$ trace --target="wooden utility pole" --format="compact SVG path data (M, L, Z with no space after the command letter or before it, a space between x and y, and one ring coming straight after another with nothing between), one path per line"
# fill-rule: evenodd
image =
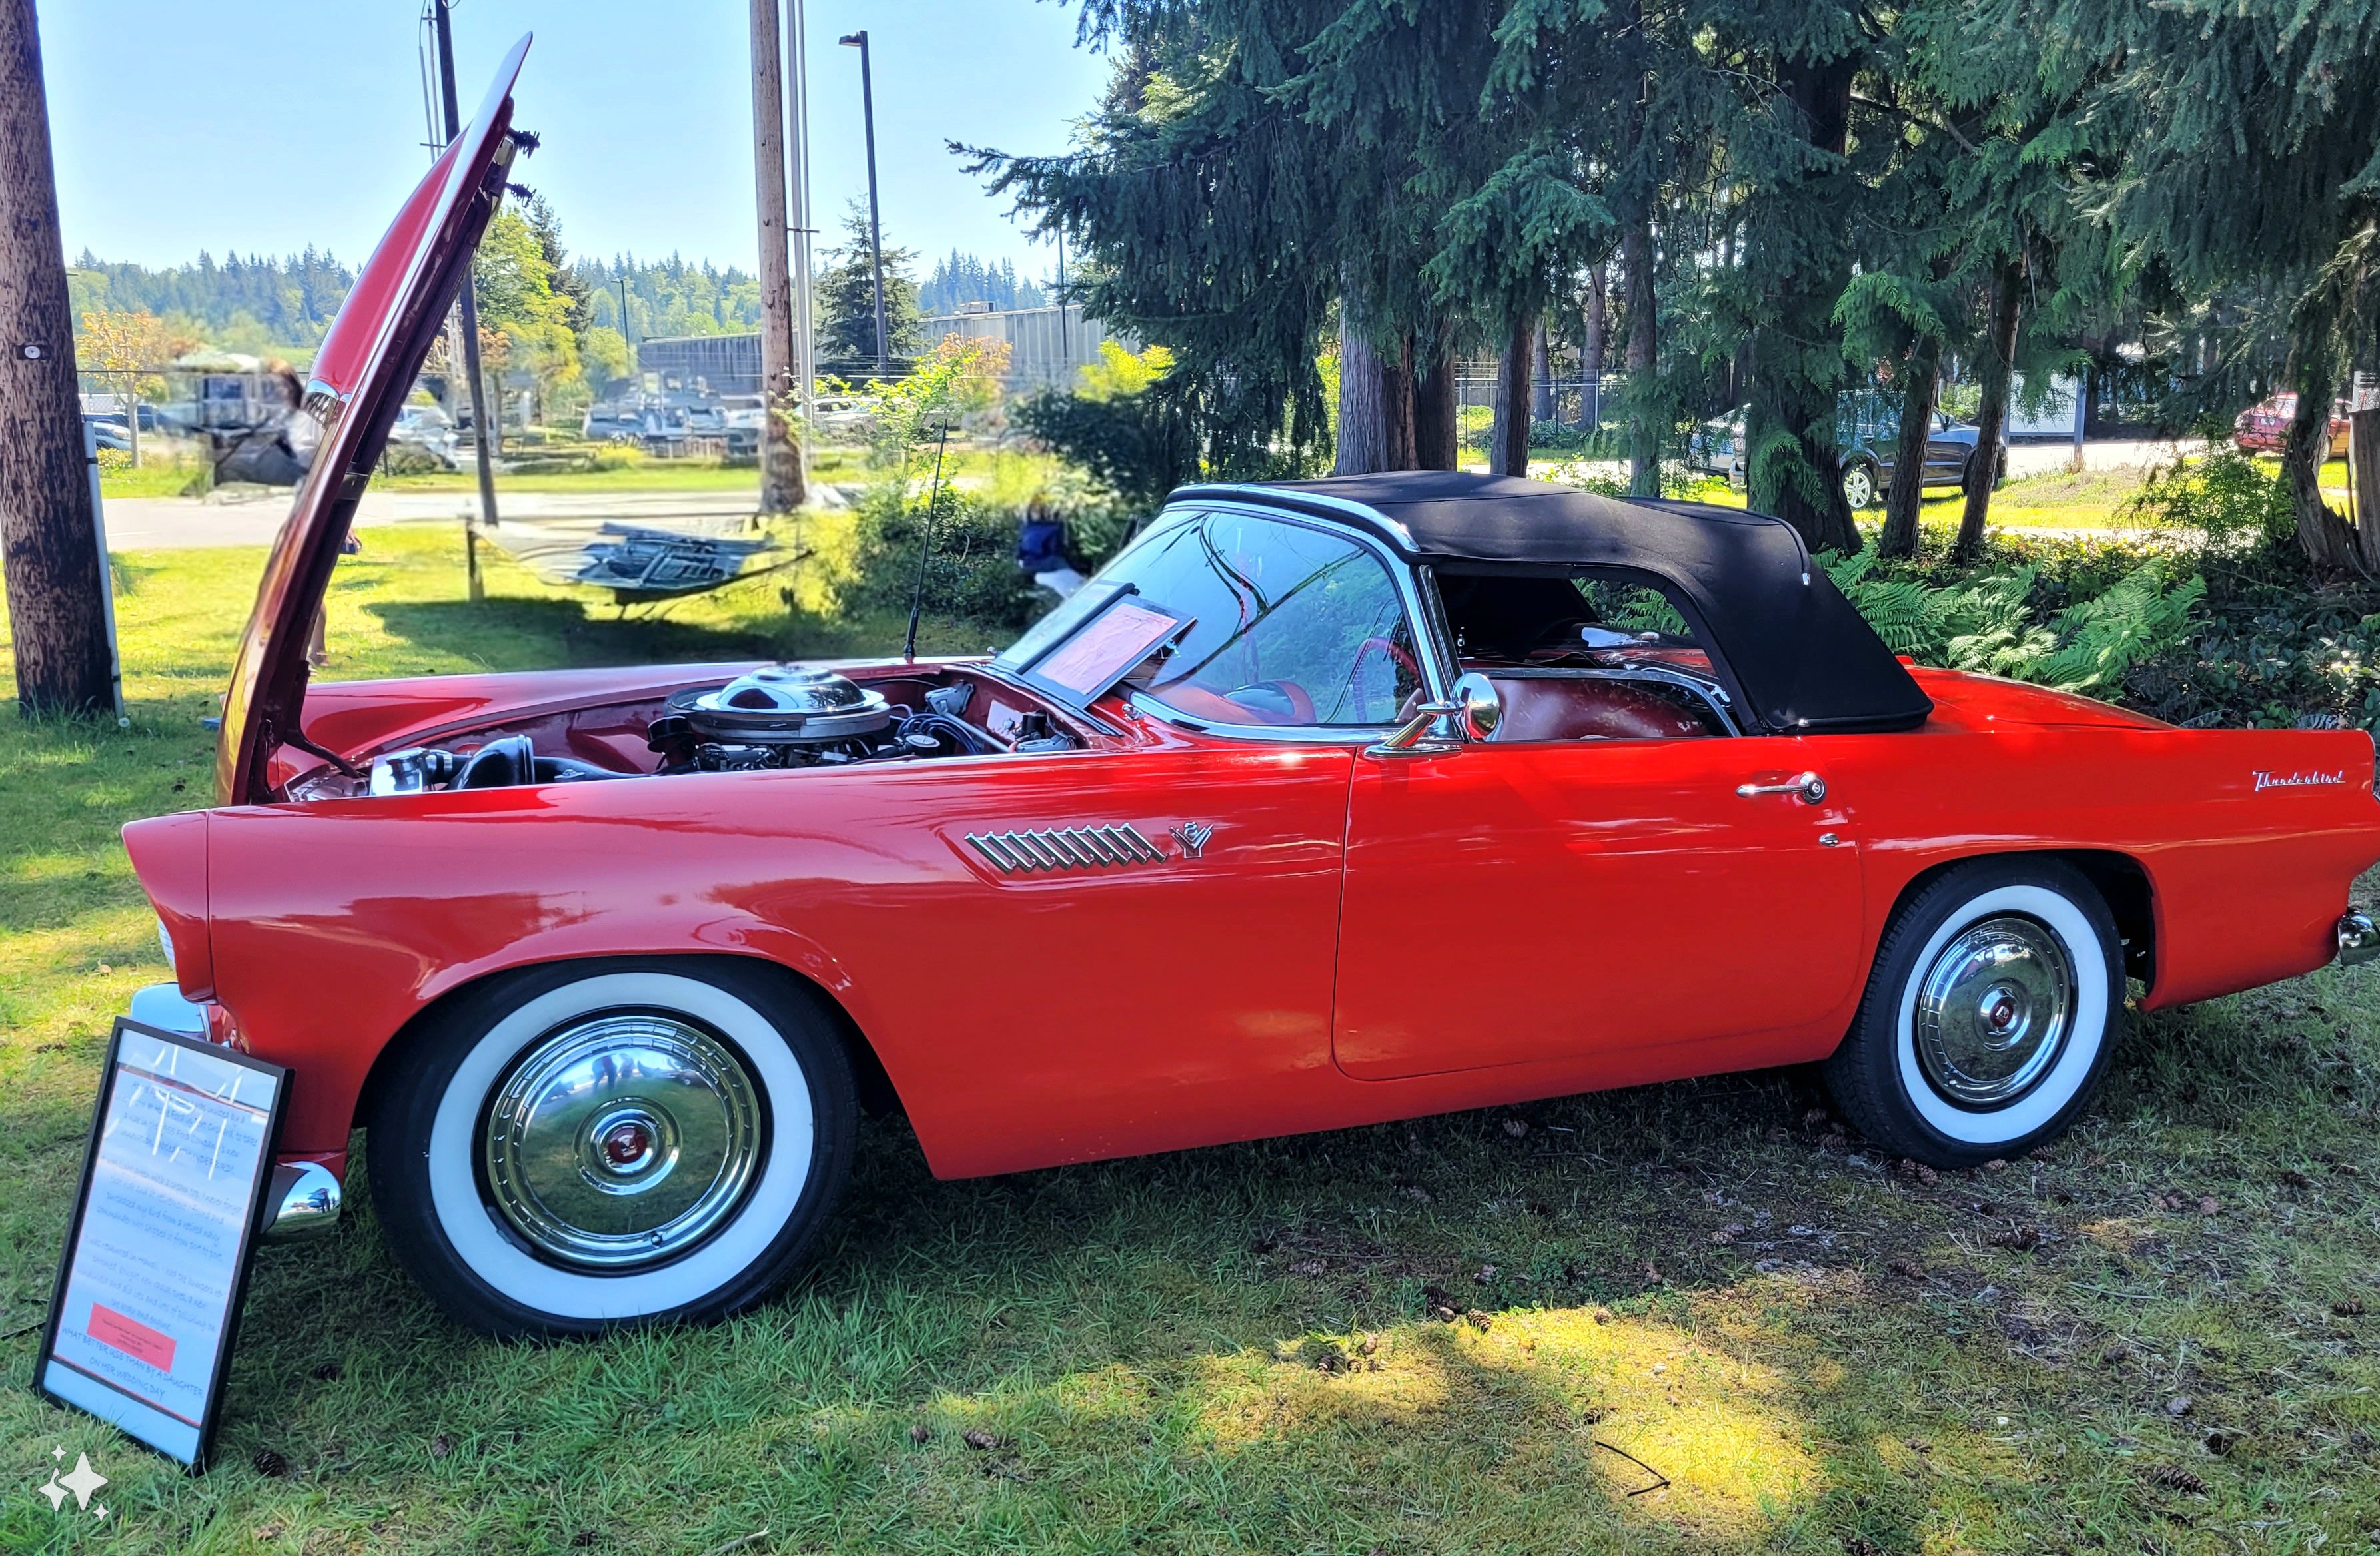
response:
M104 573L88 476L34 0L0 0L0 553L5 575L20 714L95 712L111 702L111 655L103 588Z
M804 473L789 419L797 399L794 369L794 326L788 246L787 184L783 138L784 116L777 0L750 0L750 44L753 83L753 118L762 320L760 337L764 410L759 450L761 474L760 512L774 513L797 509L806 499Z

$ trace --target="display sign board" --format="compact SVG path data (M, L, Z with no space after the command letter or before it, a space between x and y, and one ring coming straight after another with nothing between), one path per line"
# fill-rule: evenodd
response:
M225 1381L286 1091L287 1070L225 1049L119 1019L110 1043L79 1188L37 1362L38 1387L45 1395L99 1417L193 1469L202 1468Z

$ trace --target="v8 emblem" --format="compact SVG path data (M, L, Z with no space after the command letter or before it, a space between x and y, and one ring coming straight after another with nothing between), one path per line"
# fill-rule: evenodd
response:
M1195 859L1202 856L1205 848L1213 832L1212 826L1204 823L1189 822L1171 828L1172 834L1181 848L1183 857Z

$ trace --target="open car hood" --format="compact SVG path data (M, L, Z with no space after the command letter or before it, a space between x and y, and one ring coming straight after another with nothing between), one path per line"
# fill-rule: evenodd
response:
M525 36L510 49L476 115L413 192L366 264L321 346L302 409L322 426L316 457L273 545L252 611L237 649L217 750L214 795L218 804L261 802L272 798L271 762L277 747L305 743L300 719L309 671L307 651L310 632L371 470L427 355L440 332L503 193L513 155L511 90L531 40Z

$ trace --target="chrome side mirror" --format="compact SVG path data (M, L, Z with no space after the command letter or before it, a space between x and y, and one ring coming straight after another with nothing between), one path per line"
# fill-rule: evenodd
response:
M1444 754L1460 749L1461 742L1428 734L1434 725L1442 719L1458 717L1463 712L1463 705L1452 700L1442 702L1424 702L1415 706L1407 720L1394 730L1365 749L1366 754L1377 756L1403 756Z
M1452 699L1459 708L1457 718L1463 734L1472 741L1487 741L1492 737L1501 721L1500 699L1491 679L1475 670L1464 674L1454 682Z
M1380 756L1442 754L1459 751L1466 742L1488 740L1501 722L1501 702L1489 678L1473 671L1457 679L1449 700L1420 703L1402 725L1365 750L1368 755ZM1442 721L1451 722L1453 738L1436 730Z

